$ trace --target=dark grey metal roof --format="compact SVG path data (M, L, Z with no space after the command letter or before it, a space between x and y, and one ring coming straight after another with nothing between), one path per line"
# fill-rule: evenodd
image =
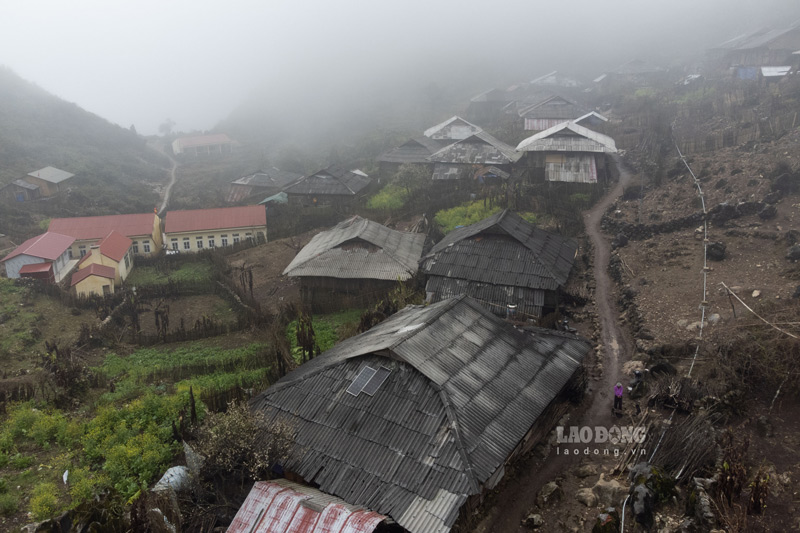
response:
M515 213L504 210L477 223L451 231L422 259L421 266L427 274L451 277L500 285L517 286L550 290L566 283L578 247L574 242L537 228Z
M380 156L378 160L382 162L397 163L429 163L428 157L454 141L450 139L434 139L422 136L410 140L402 145L391 150Z
M233 181L232 184L241 185L249 185L255 187L259 187L282 188L303 177L303 175L291 172L281 170L274 167L265 171L260 170L252 174L245 176Z
M466 138L443 148L429 157L430 161L441 163L474 164L482 164L497 165L510 164L517 161L521 155L514 148L485 132L481 131Z
M336 166L332 166L301 179L284 190L288 195L330 195L351 196L355 195L367 186L372 181L369 177L359 171L348 171Z
M461 297L425 307L412 305L365 333L350 338L293 371L251 401L252 408L265 413L267 425L282 420L295 430L295 444L284 467L297 473L323 491L389 516L412 533L448 532L468 496L479 493L576 370L591 345L578 337L549 330L520 331L489 313L477 301ZM346 389L364 366L387 367L391 372L373 396L346 394Z
M466 295L479 301L496 315L506 316L508 304L516 305L516 312L521 316L541 316L545 297L545 291L541 289L503 285L498 285L463 279L440 276L430 276L426 285L426 291L429 296L429 301L435 303L449 298Z
M420 233L410 233L393 230L370 220L355 216L338 224L334 228L316 235L298 254L286 268L283 273L292 276L309 276L357 279L404 280L410 278L417 269L426 236Z

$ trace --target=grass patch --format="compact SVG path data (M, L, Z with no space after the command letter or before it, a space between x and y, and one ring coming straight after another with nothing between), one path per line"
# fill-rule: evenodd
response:
M456 207L437 212L434 219L446 234L459 226L466 226L480 221L498 212L503 211L501 206L485 207L483 200L475 200L477 201L468 202Z
M212 266L207 262L187 262L182 264L176 269L169 272L163 272L155 267L135 267L126 281L126 284L134 286L139 285L154 285L156 286L168 284L170 280L177 282L195 283L209 281L211 280L212 272Z
M388 184L382 189L368 200L367 207L371 209L377 209L396 210L402 208L408 200L408 189L396 184Z

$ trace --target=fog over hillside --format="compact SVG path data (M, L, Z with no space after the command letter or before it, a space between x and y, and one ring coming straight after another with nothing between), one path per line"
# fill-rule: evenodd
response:
M350 105L384 108L411 91L436 100L437 90L457 97L510 80L529 79L555 69L590 79L635 57L647 57L668 66L674 58L701 52L709 46L764 25L787 26L800 18L800 3L786 0L722 0L657 2L629 0L554 2L506 0L494 3L449 0L394 3L343 0L336 2L259 2L247 0L106 3L100 0L46 1L7 3L0 21L0 62L44 89L124 127L134 125L140 133L153 134L167 117L182 131L211 129L245 102L258 102L278 127L284 117L297 117L299 112L338 120Z

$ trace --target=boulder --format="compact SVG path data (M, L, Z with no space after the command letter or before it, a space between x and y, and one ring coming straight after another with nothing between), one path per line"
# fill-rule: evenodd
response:
M785 257L789 260L796 260L800 259L800 244L791 245L787 250Z
M597 498L592 489L590 488L582 488L577 491L575 498L581 503L582 503L588 507L595 507L597 504Z
M784 193L792 192L798 190L798 179L796 175L787 173L784 173L774 179L771 187L773 191L780 191Z
M721 316L717 313L712 313L708 318L708 322L710 325L714 325L718 324L721 320Z
M554 481L546 484L537 495L536 502L541 509L552 503L561 500L563 496L563 491L559 485Z
M543 517L539 514L531 513L522 521L522 525L530 529L536 529L544 525L544 521Z
M709 242L706 248L706 253L708 260L721 261L726 258L726 246L723 242L717 241Z
M577 469L576 467L575 473L576 477L580 478L584 478L592 476L597 474L597 470L595 466L590 464L580 465Z
M784 237L786 244L790 246L796 244L800 241L800 231L792 229L785 232Z
M625 491L624 487L616 480L606 480L603 474L601 474L600 478L592 488L592 490L597 498L599 504L605 507L618 505Z
M781 199L783 195L781 191L775 191L768 194L764 197L764 203L769 204L776 204Z
M631 507L635 520L646 530L652 528L654 521L655 499L653 492L644 484L638 484L633 489L631 495Z
M775 218L777 215L777 209L774 205L768 204L761 210L758 213L759 218L763 220L769 220Z

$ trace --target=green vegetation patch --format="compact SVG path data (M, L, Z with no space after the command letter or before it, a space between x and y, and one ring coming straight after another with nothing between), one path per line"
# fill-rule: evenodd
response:
M401 209L405 204L409 196L408 189L398 184L389 184L369 199L366 206L371 209L381 209L392 210Z
M435 216L435 220L446 234L459 226L466 226L480 221L502 210L501 206L487 207L482 199L477 201L468 202L456 207L437 212Z
M170 281L179 282L196 283L210 281L212 277L212 266L209 262L200 261L196 262L189 262L181 264L178 268L169 272L164 272L155 267L146 266L140 267L135 267L125 282L129 285L167 285Z
M352 334L359 322L364 310L360 309L351 309L325 315L312 315L312 323L316 341L321 353L331 348L337 343ZM302 352L297 343L297 329L298 321L294 320L287 325L286 335L291 347L292 356L299 365L302 361Z

